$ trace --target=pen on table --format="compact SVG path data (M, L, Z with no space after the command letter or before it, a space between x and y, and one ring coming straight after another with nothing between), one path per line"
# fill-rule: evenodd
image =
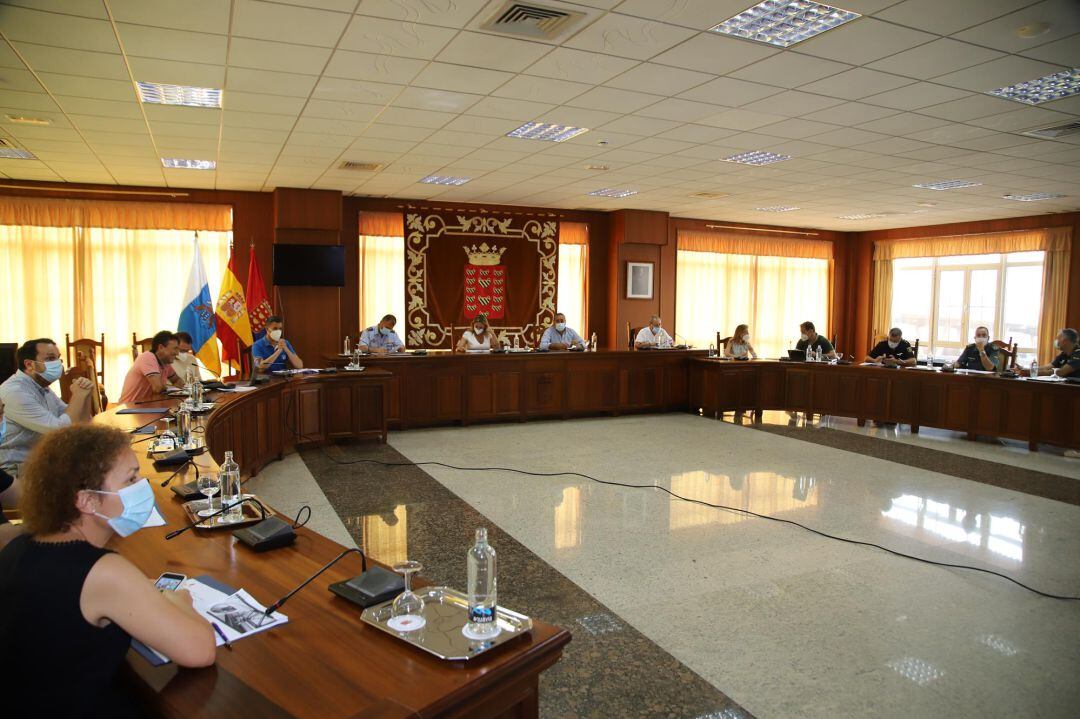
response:
M215 631L221 638L225 647L231 651L232 647L230 642L227 637L224 633L222 629L215 623L211 622L211 625Z

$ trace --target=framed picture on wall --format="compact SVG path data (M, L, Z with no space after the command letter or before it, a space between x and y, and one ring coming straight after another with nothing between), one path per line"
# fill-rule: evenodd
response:
M626 299L653 299L653 262L627 262Z

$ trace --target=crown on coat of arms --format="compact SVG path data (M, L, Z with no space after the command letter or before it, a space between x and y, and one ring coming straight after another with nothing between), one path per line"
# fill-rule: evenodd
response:
M494 245L489 246L486 242L477 247L475 244L471 248L467 246L463 247L468 256L470 264L481 266L494 266L500 263L502 255L508 248L499 248Z

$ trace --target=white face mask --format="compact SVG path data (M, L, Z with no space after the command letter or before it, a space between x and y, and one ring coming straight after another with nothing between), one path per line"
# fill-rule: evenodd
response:
M179 360L182 362L187 362L191 357L191 352L182 351L178 353L177 358Z
M743 342L745 343L749 343L750 339L750 334L744 334L743 337Z
M1061 343L1059 339L1055 339L1054 344L1054 348L1059 351L1062 351Z
M889 340L887 343L890 349L895 349L899 346L899 341L895 341Z
M474 328L474 332L477 336L478 335L483 333L485 329L483 326L475 326Z
M278 329L273 329L275 330L270 330L267 334L270 339L275 342L280 341L282 334L282 330Z
M800 334L800 339L803 341L809 341L809 335L805 333Z
M986 344L988 341L988 337L981 335L977 335L975 339L977 344L981 346Z

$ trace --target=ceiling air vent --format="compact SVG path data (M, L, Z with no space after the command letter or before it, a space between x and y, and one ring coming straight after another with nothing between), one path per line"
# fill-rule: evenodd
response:
M381 163L359 162L346 160L339 165L338 169L345 170L372 172L380 170L383 166Z
M1055 139L1080 132L1080 121L1074 121L1068 123L1042 127L1024 131L1021 134L1042 139Z
M539 4L507 1L480 28L485 30L533 39L552 40L563 34L585 17L584 13L564 10Z

